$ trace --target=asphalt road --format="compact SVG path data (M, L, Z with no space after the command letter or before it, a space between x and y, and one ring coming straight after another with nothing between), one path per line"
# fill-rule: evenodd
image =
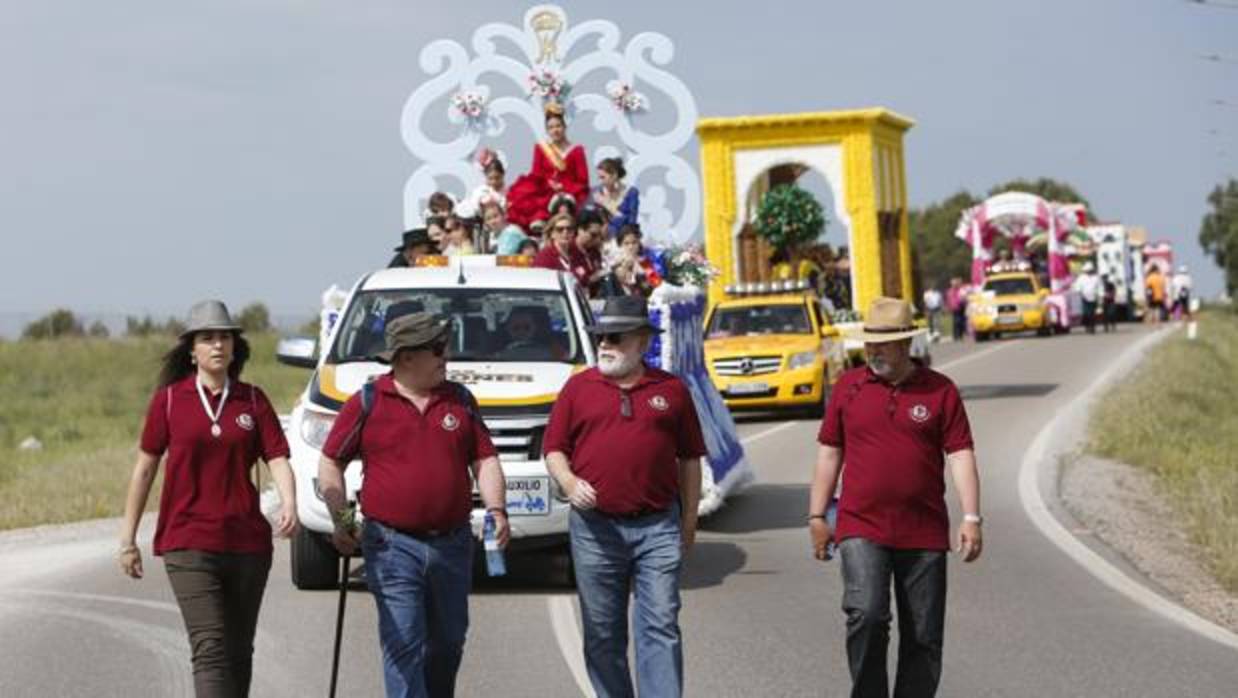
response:
M1016 339L982 345L944 346L935 349L935 362L962 387L972 422L982 471L986 556L971 566L951 560L943 696L1232 696L1238 683L1238 652L1194 634L1109 589L1043 537L1024 514L1017 492L1017 473L1025 451L1040 428L1143 330L1125 325L1117 335ZM761 417L742 419L740 429L759 481L706 521L685 571L684 627L688 695L710 696L844 696L847 689L838 565L811 560L804 522L808 479L815 452L815 421ZM137 583L121 577L112 560L117 523L107 521L0 535L0 696L178 696L191 694L187 642L160 562L149 560L147 578ZM479 582L471 599L472 623L458 690L460 696L577 696L581 679L574 595L563 583L563 559L545 555L509 561L513 574L501 583ZM253 695L258 696L324 695L327 682L337 594L296 592L288 580L287 544L280 542L260 621ZM374 604L359 587L349 594L340 696L382 695Z

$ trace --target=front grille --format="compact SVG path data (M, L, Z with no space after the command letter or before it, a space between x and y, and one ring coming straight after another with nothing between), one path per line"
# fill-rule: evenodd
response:
M545 427L548 420L545 416L537 418L517 419L490 419L486 420L493 441L501 461L513 461L540 460Z
M1015 313L1019 312L1019 307L1015 304L1002 304L998 306L998 310L999 314L1011 313Z
M739 394L726 393L726 399L731 400L747 400L774 397L777 395L778 388L771 388L762 392Z
M713 365L715 372L721 376L749 376L773 373L778 371L782 363L782 356L750 356L715 359Z

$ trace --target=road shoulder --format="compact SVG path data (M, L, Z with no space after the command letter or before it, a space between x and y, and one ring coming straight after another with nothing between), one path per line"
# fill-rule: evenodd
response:
M1153 475L1130 465L1085 454L1067 462L1063 469L1059 487L1059 496L1067 509L1086 529L1077 533L1091 534L1119 554L1165 593L1199 615L1238 633L1238 598L1228 593L1212 576L1202 562L1202 553L1189 539L1182 527L1172 524L1178 517L1164 496L1158 496L1158 486Z

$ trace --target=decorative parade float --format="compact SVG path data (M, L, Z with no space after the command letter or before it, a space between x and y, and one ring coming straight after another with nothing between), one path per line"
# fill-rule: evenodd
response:
M983 291L988 275L997 271L1008 272L1024 267L1047 275L1048 287L1043 302L1049 325L1059 331L1065 331L1078 322L1081 315L1081 303L1072 288L1073 275L1070 260L1082 245L1090 252L1091 240L1082 229L1088 217L1083 205L1054 203L1033 194L1011 191L994 196L963 212L955 234L972 248L971 285L979 291L969 302L970 312L980 309L997 323L1001 308ZM1011 257L1007 260L996 260L994 252L999 235L1007 241ZM1044 265L1039 266L1032 251L1044 249ZM1015 307L1011 315L1033 309Z
M709 449L700 512L714 511L728 495L753 478L737 436L734 422L704 369L701 327L706 306L704 284L713 274L707 262L687 244L698 232L702 207L700 182L685 156L693 138L697 115L696 101L686 85L666 69L674 55L674 45L665 35L643 31L623 44L620 28L610 21L595 18L572 25L563 7L541 4L526 11L519 26L493 22L477 28L468 47L447 38L430 43L421 52L419 64L428 77L406 101L401 120L402 139L419 164L404 186L404 220L407 228L422 226L431 195L443 191L462 201L485 183L483 171L474 164L479 151L488 150L511 170L513 145L535 143L543 132L545 107L551 102L561 105L565 122L574 135L584 131L597 146L586 150L588 164L621 156L628 179L640 192L638 221L645 234L648 261L659 283L650 296L651 318L664 330L646 360L678 374L691 389ZM488 401L479 395L483 411Z

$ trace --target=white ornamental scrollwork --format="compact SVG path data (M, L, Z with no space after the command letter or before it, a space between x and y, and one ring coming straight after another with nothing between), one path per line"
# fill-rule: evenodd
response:
M640 222L653 240L682 244L697 234L701 218L701 188L698 174L681 153L691 141L698 115L694 98L681 79L664 69L674 57L674 45L665 35L649 32L636 34L622 47L620 29L609 20L593 19L571 26L562 7L542 5L528 9L520 26L492 22L476 29L469 44L473 53L455 41L441 39L428 44L419 55L419 66L429 77L410 95L403 109L401 128L404 143L420 162L404 188L404 220L408 228L420 224L430 193L443 190L459 199L484 181L482 173L473 163L473 155L482 146L498 150L507 166L509 183L529 166L528 157L535 142L543 137L542 97L529 93L530 77L545 70L559 77L569 88L565 105L573 141L593 146L590 157L591 166L604 156L617 155L624 158L629 182L642 190ZM473 95L484 107L473 117L452 105L456 95ZM629 108L619 108L612 87L622 84L632 97ZM648 114L670 127L658 132L647 130ZM515 162L505 154L515 154L522 159Z

